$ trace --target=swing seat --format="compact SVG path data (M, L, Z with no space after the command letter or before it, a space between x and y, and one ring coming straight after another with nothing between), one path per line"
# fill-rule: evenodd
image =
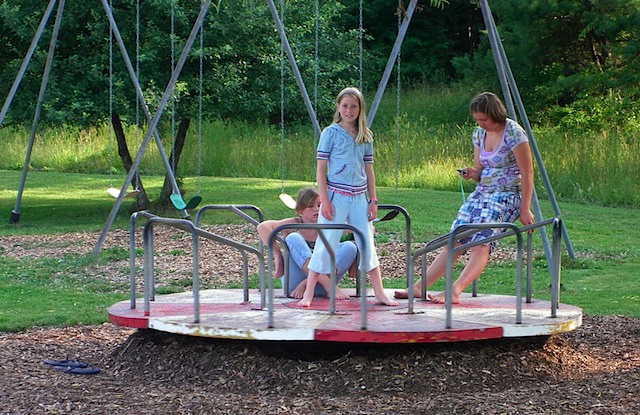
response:
M117 199L120 195L120 190L116 188L111 187L107 189L107 193L113 197ZM131 197L138 194L140 190L135 189L126 193L123 198Z
M191 210L198 206L202 200L202 197L198 195L194 196L187 201L185 209L190 210Z
M391 220L395 218L400 212L397 210L393 210L385 214L382 218L378 218L374 219L374 222L378 222Z
M293 197L288 194L284 193L281 193L279 197L282 202L289 208L291 209L295 209L296 207L296 202L293 198Z
M184 201L180 195L174 193L170 195L170 199L172 203L177 210L184 210L188 207Z

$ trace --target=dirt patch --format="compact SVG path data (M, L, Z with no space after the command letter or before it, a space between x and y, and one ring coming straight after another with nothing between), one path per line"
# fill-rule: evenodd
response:
M159 226L153 231L155 287L171 286L175 290L182 286L184 290L191 290L192 269L192 242L190 235L178 230ZM46 257L60 257L64 255L86 255L91 253L98 239L99 233L75 233L56 235L37 235L33 236L15 235L0 237L0 255L20 259ZM218 243L202 239L199 245L199 273L201 288L216 288L241 283L243 273L241 252ZM393 277L398 278L406 276L406 249L404 240L393 239L394 234L387 243L377 243L376 247L378 252L383 279ZM259 248L259 239L252 225L219 225L204 228L216 234L255 248ZM129 258L113 261L90 270L92 276L110 281L116 286L129 283ZM102 245L102 251L115 250L123 250L129 253L129 231L115 229L108 233ZM142 231L138 230L134 240L138 251L136 258L136 268L138 272L138 291L141 290L143 260L142 255ZM499 247L492 255L492 261L515 259L515 251ZM258 261L255 255L247 254L249 275L258 273ZM426 254L427 262L431 261L437 252ZM416 250L423 244L413 244L411 249ZM422 259L417 259L416 268L420 266Z

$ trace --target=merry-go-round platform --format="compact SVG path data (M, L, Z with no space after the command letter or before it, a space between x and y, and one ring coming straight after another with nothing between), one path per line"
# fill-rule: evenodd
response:
M368 291L366 301L366 312L363 317L361 298L353 297L347 300L336 300L333 312L328 298L314 298L310 308L297 307L297 300L277 295L273 297L271 322L267 310L261 306L261 298L259 290L250 290L248 302L244 301L242 289L213 289L200 291L198 305L194 303L193 293L189 292L156 296L154 301L149 301L146 313L141 303L133 309L129 301L118 302L108 309L109 321L117 325L199 337L265 341L312 341L366 343L428 343L494 339L512 337L546 336L574 330L582 323L582 309L561 303L552 317L550 301L534 300L521 303L521 321L517 323L516 296L480 294L474 298L471 294L463 294L460 303L452 306L450 324L448 329L445 305L416 299L410 313L407 300L398 300L399 306L393 307L375 304L373 296ZM355 289L345 289L347 293L355 296Z
M162 218L142 212L132 214L130 236L130 299L112 305L108 310L109 321L117 325L191 336L226 339L265 341L306 341L360 343L433 343L551 335L576 330L582 323L582 309L559 301L560 275L560 219L552 218L521 229L506 223L460 226L451 234L435 239L410 255L409 216L400 206L390 206L405 215L407 275L414 275L413 265L420 255L449 243L450 257L454 250L451 245L454 237L474 232L480 227L497 227L511 229L498 237L516 236L518 243L516 291L527 295L501 295L463 292L459 304L437 304L427 300L425 296L398 301L398 305L393 307L377 304L370 288L363 289L364 296L359 288L342 288L350 299L333 301L328 298L314 298L310 307L299 307L296 300L266 282L271 271L265 269L263 251L199 228L200 215L207 210L230 209L252 223L259 223L243 213L242 209L258 210L254 206L234 205L209 205L199 210L194 223L187 220ZM173 294L158 295L154 290L153 231L155 225L169 226L191 234L193 246L193 291ZM199 239L222 244L246 253L243 257L243 289L199 289ZM553 224L550 276L551 301L532 299L530 272L522 273L523 235L527 238L527 270L531 270L531 229ZM138 216L147 219L143 234L144 259L142 299L136 293L135 239L134 222ZM261 289L249 288L246 258L249 254L258 257ZM348 225L297 224L281 226L273 230L267 252L271 252L271 244L282 227L316 227L321 237L323 229L349 227L358 236L358 230ZM359 275L359 287L367 287L363 273ZM387 289L386 293L391 298L394 291ZM471 243L454 249L466 249Z

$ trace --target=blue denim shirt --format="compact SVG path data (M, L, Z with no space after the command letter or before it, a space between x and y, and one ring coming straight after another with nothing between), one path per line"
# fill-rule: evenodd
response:
M322 130L317 150L317 160L328 160L327 177L327 186L329 190L333 190L344 194L357 195L367 191L367 179L365 165L373 163L373 143L356 144L353 138L338 124L334 123Z

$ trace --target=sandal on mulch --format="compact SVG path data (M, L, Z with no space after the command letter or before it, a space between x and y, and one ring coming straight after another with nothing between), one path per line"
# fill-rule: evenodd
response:
M81 375L91 375L96 374L100 372L100 369L91 367L78 367L74 368L69 368L63 371L66 373Z
M57 369L60 368L59 370L67 369L72 368L85 368L88 366L86 363L75 360L63 359L65 360L60 360L44 359L43 363L53 366Z

